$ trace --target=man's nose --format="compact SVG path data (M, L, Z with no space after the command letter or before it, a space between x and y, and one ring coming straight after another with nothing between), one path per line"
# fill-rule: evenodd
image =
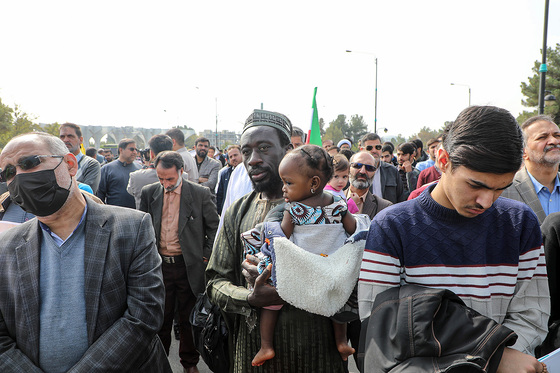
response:
M251 165L255 165L262 162L262 160L259 153L257 151L253 150L249 156L249 159L248 164Z
M481 191L477 198L476 202L485 209L487 209L491 207L494 201L494 191L492 190L483 190L485 191Z

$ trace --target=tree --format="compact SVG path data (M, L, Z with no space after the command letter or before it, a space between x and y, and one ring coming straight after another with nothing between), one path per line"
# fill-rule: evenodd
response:
M556 124L560 124L560 107L559 103L560 97L560 43L557 43L554 50L550 47L547 48L547 68L545 89L555 96L556 100L549 106L545 106L544 113L552 116ZM537 115L538 111L538 101L540 78L539 70L541 62L536 60L532 69L534 75L528 78L528 83L522 82L520 86L522 94L527 98L521 101L524 106L537 109L528 111L524 111L518 116L517 120L520 124L531 116Z
M54 122L56 123L48 124L42 126L42 131L53 135L58 137L60 132L60 126L58 122Z
M353 144L357 144L361 137L368 133L367 124L363 121L363 116L358 116L357 114L350 117L350 122L347 127L347 131L344 135L351 140Z
M326 130L325 132L324 139L328 139L332 140L335 146L338 142L344 138L344 136L340 128L339 127L330 125Z
M401 134L399 134L395 137L391 138L390 142L391 141L395 147L400 144L406 142L406 141L405 137Z
M418 133L413 135L409 137L408 141L418 138L426 145L427 141L433 138L437 138L439 136L440 132L437 130L433 130L425 126L421 128L421 129Z
M323 137L324 136L326 132L324 127L325 125L324 119L322 118L319 119L320 133L321 137Z
M40 126L32 121L28 114L22 111L18 105L12 108L4 104L0 101L0 148L2 148L15 136L28 132L37 130L41 130Z

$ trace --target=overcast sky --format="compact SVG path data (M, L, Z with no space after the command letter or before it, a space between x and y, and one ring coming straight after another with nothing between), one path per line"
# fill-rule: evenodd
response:
M544 0L389 1L385 0L351 1L109 1L43 1L3 0L1 8L2 56L0 60L0 98L8 105L16 104L43 123L70 121L82 125L128 125L153 128L168 128L174 125L188 125L198 131L215 128L217 105L218 129L240 131L247 116L262 103L265 109L285 113L297 127L308 128L314 86L318 88L317 99L319 115L328 123L339 114L363 116L372 132L374 124L375 55L378 59L378 133L387 128L389 134L413 134L423 126L438 129L468 105L468 87L450 86L452 82L470 85L472 92L472 104L489 104L504 107L516 116L523 110L520 83L530 77L534 60L539 60L543 39ZM550 0L548 46L560 43L560 0ZM345 53L346 49L367 53Z

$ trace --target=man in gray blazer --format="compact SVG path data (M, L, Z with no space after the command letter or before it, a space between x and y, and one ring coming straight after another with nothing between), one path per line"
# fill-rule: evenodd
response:
M0 234L0 372L171 372L157 333L163 321L164 288L161 273L161 260L156 251L154 234L148 215L140 212L96 203L80 194L75 177L79 164L61 140L49 134L37 132L18 136L9 142L0 156L0 179L7 182L13 202L38 217Z
M201 137L195 140L195 144L196 154L194 158L197 166L199 176L198 183L209 188L213 195L218 179L218 173L221 167L221 163L213 158L208 157L208 151L210 144L208 138Z
M165 151L158 154L154 162L159 182L145 186L142 190L140 210L150 213L155 231L157 248L163 260L162 269L166 291L164 319L163 326L158 333L168 354L169 352L172 324L177 303L180 336L179 357L186 373L196 373L199 356L194 345L189 317L196 301L197 295L204 292L205 283L204 272L211 253L219 220L218 214L209 189L183 179L183 159L179 153L172 151Z
M529 206L537 216L541 225L548 214L560 211L560 185L558 169L560 164L560 130L551 117L546 115L540 115L529 118L521 126L523 131L525 143L523 158L524 162L524 167L516 173L512 185L503 192L502 196L508 198L523 202Z
M359 213L368 215L372 219L378 212L392 204L391 202L373 194L370 189L375 173L379 171L379 164L384 162L374 158L368 151L362 151L353 155L350 160L350 186L347 190L347 198L352 198L359 209Z

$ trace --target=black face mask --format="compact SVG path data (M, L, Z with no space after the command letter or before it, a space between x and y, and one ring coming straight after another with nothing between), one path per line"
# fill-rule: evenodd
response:
M38 171L37 172L17 174L13 179L8 186L10 196L13 202L27 212L41 217L51 215L58 211L64 204L69 196L70 190L60 187L57 182L54 170L60 165L60 163L54 169Z

